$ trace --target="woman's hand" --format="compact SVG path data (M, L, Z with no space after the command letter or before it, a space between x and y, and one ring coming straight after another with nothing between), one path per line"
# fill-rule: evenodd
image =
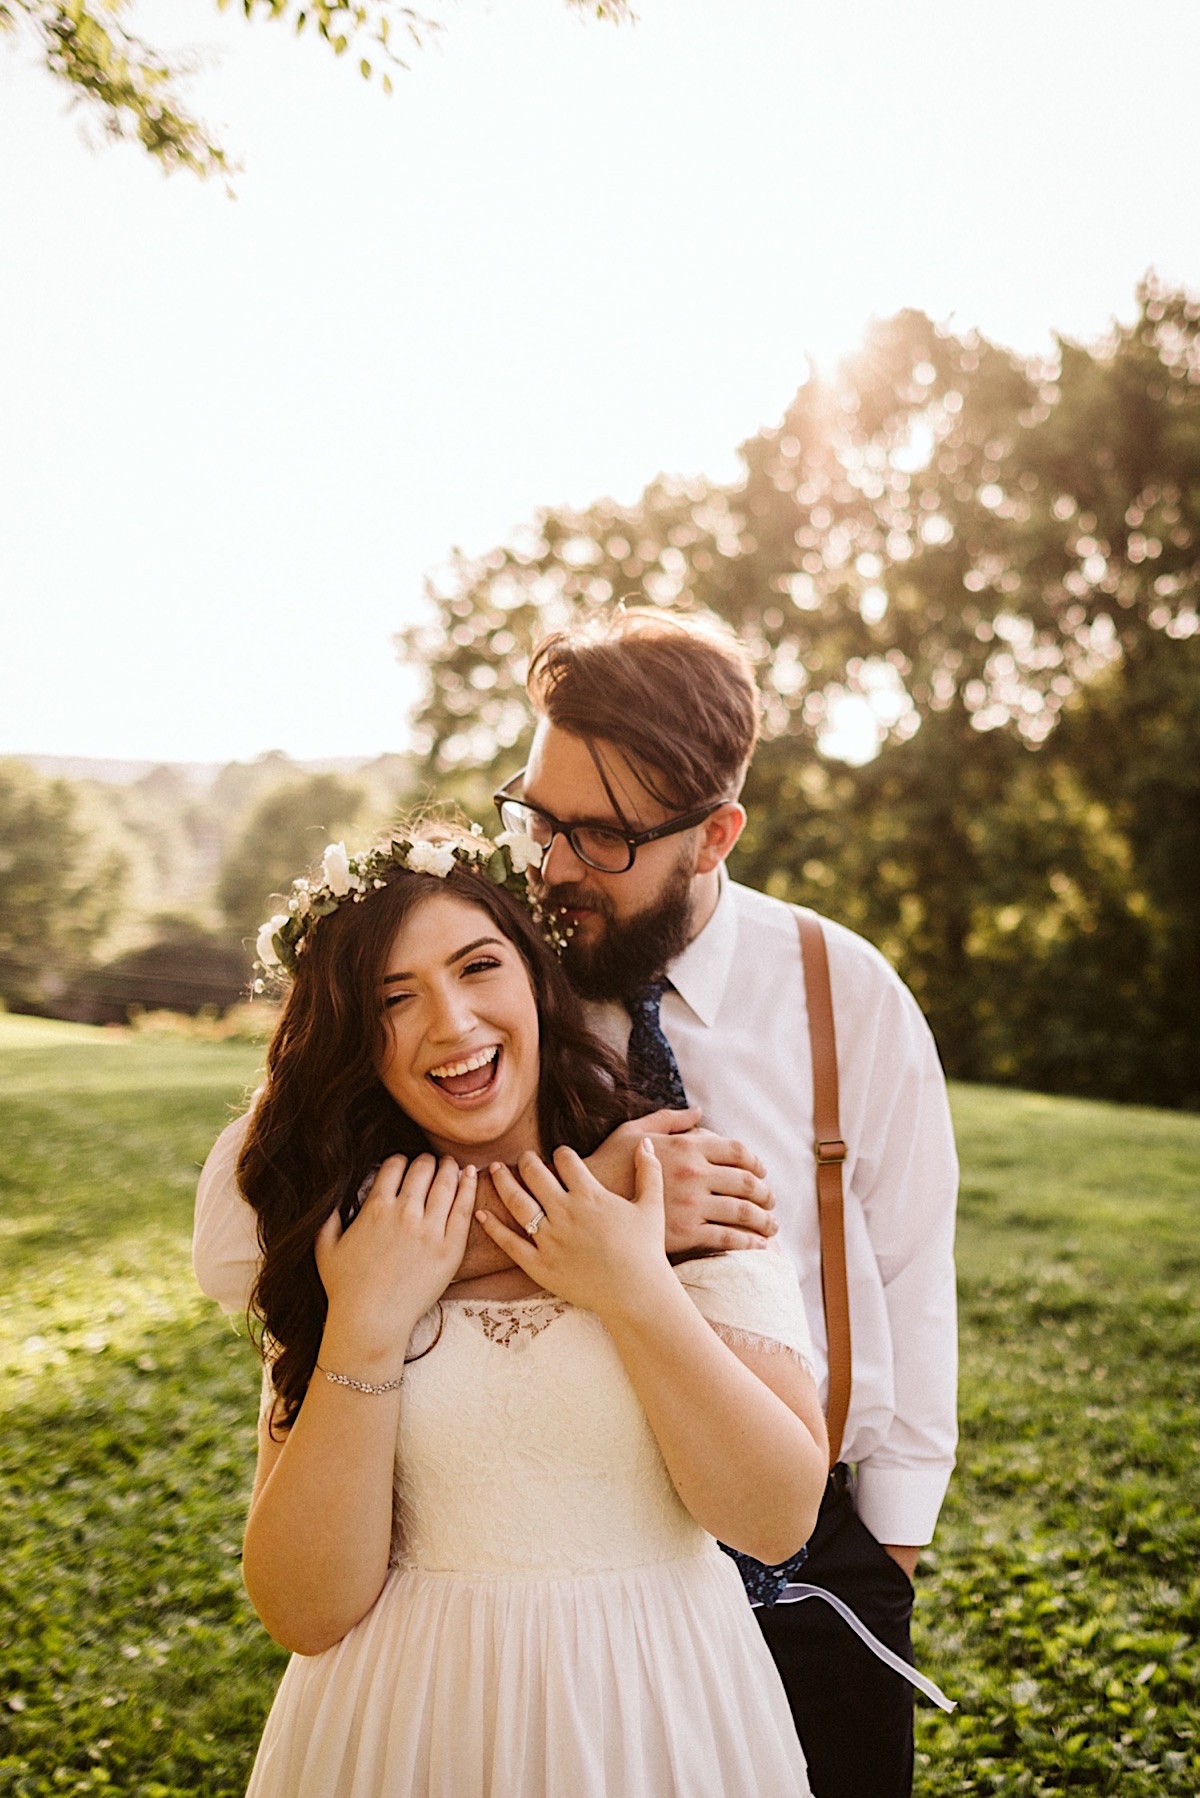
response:
M661 1110L622 1124L587 1158L587 1165L605 1187L627 1196L632 1187L632 1171L637 1142L651 1134L663 1169L666 1221L666 1246L669 1255L762 1248L777 1231L773 1199L761 1160L740 1142L700 1127L701 1111L694 1107L683 1110Z
M503 1169L491 1169L498 1190L522 1229L513 1232L482 1212L481 1223L530 1277L550 1291L595 1313L609 1331L683 1504L700 1526L723 1541L771 1564L786 1559L812 1532L828 1470L827 1446L812 1379L788 1357L757 1350L736 1351L720 1340L685 1291L665 1256L661 1169L650 1137L635 1152L636 1192L631 1203L601 1185L572 1150L555 1151L553 1172L534 1155L517 1164L527 1191Z
M397 1155L382 1163L359 1213L345 1229L336 1213L325 1222L314 1243L317 1268L328 1298L328 1313L319 1353L319 1367L370 1385L397 1383L391 1392L367 1394L315 1377L292 1427L280 1445L260 1423L260 1463L244 1544L243 1571L248 1593L269 1631L284 1645L304 1655L318 1654L340 1640L373 1606L387 1576L392 1526L393 1480L404 1356L413 1326L447 1286L461 1258L476 1195L475 1169L425 1154L410 1162Z
M315 1241L316 1266L328 1298L328 1312L320 1359L357 1378L398 1378L412 1327L452 1282L463 1255L475 1203L476 1169L461 1168L450 1158L423 1154L410 1162L398 1155L384 1161L356 1218L345 1228L336 1210L326 1221Z
M646 1136L635 1153L635 1191L632 1203L600 1184L576 1151L562 1146L553 1153L553 1170L534 1154L523 1155L518 1164L524 1186L500 1164L490 1169L498 1193L521 1228L514 1232L485 1211L476 1214L487 1233L539 1286L602 1317L641 1311L674 1279L666 1258L662 1173L651 1140ZM537 1232L531 1237L525 1228L540 1216Z

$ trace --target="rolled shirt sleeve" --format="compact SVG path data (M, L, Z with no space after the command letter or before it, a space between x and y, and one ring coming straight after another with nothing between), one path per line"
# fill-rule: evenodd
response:
M957 1321L954 1239L958 1168L945 1082L932 1035L912 995L872 949L865 960L852 937L854 969L845 967L848 933L827 924L836 1015L846 1011L845 1045L838 1027L844 1130L853 1146L847 1181L862 1212L887 1322L894 1407L884 1429L868 1428L857 1445L848 1434L846 1458L857 1463L857 1507L862 1520L881 1542L916 1545L930 1542L956 1457ZM854 997L840 1006L839 971ZM873 980L876 991L868 1004L866 986Z

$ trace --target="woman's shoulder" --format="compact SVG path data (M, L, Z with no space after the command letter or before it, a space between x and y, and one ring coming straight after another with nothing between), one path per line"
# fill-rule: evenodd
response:
M701 1257L675 1265L675 1273L702 1315L712 1324L773 1340L791 1348L806 1360L811 1360L812 1346L797 1274L788 1256L774 1249L736 1251L720 1255Z

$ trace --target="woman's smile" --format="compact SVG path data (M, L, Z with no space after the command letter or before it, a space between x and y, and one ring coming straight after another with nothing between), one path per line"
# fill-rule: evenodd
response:
M477 1101L490 1093L498 1078L502 1047L498 1044L493 1044L454 1061L450 1061L429 1070L426 1076L441 1092L459 1101Z

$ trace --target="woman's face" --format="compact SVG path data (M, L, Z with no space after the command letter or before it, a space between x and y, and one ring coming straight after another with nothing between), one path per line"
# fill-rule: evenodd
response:
M519 951L486 911L457 896L435 894L419 903L397 930L384 965L381 999L388 1042L377 1072L387 1091L425 1133L436 1152L454 1155L461 1162L514 1161L523 1150L541 1148L538 1136L539 1022L530 979Z

